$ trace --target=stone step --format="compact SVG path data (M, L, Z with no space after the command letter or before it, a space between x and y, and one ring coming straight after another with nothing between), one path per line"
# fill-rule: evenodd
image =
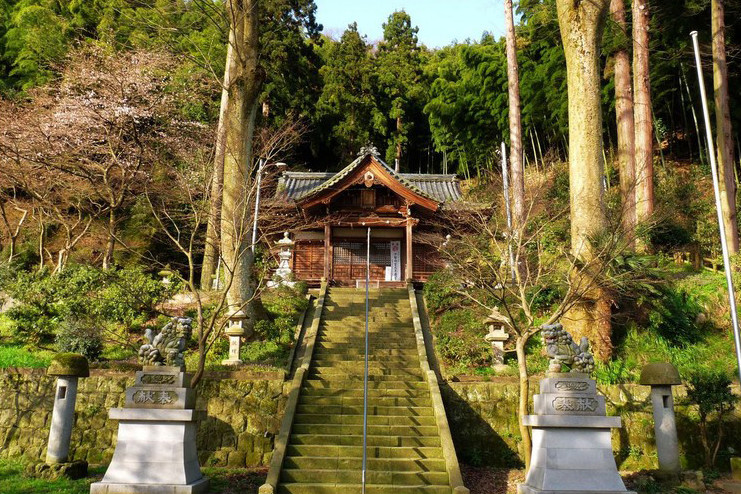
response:
M344 396L306 396L300 395L298 404L327 405L339 405L362 406L364 400L362 396L358 397ZM431 406L432 402L429 397L421 398L382 397L381 397L369 397L369 403L373 405L382 406L413 406L418 407Z
M343 484L283 483L278 486L278 494L360 494L363 492L360 484ZM450 486L416 485L418 486L404 485L382 485L366 484L365 494L450 494L451 490Z
M324 353L318 356L315 354L311 364L318 366L334 366L342 363L351 364L355 364L359 362L364 362L364 352L351 356L346 356L329 353ZM390 366L400 365L404 367L419 367L418 360L404 356L385 356L372 353L369 356L369 365L375 363Z
M444 485L448 483L448 475L444 472L402 472L380 471L366 471L366 484L388 484L394 486L421 485ZM351 484L361 482L362 471L358 470L330 470L326 469L316 470L292 469L284 469L281 473L281 482L290 483L294 482L309 483L330 483Z
M386 415L415 417L420 416L430 416L434 415L432 407L391 406L378 406L369 404L368 409L368 415ZM301 404L297 406L297 413L304 414L326 414L349 415L363 415L363 406L337 405L315 405Z
M319 359L326 356L345 357L337 360L351 360L364 355L364 348L358 348L354 350L350 348L329 348L315 347L313 357ZM376 348L368 356L376 356L380 358L391 357L404 357L411 363L418 364L418 352L417 348L394 348L390 349Z
M422 369L411 367L383 368L371 366L369 361L369 367L368 372L369 376L387 376L385 377L395 376L402 381L407 378L423 378ZM328 367L314 367L310 369L310 376L325 378L333 376L342 376L358 374L362 376L364 372L364 364L362 361L351 367L342 367L338 368Z
M362 458L362 454L363 450L362 446L316 445L298 445L290 444L287 448L286 454L289 456L328 457L343 458ZM375 446L366 448L368 458L397 458L412 459L443 458L442 448L438 447L389 447Z
M315 434L340 435L362 435L363 431L362 423L358 424L294 424L291 432L295 434ZM368 434L379 435L418 436L438 436L438 430L436 426L412 426L390 425L368 425Z
M369 369L390 370L421 370L420 365L412 359L404 358L372 359L373 355L369 353L369 359L368 361ZM341 360L333 360L329 361L325 359L314 359L312 363L312 368L323 369L338 369L344 371L357 369L359 365L361 369L364 368L364 354L359 359Z
M369 458L367 461L367 471L414 472L446 472L446 465L444 459L401 459ZM283 465L284 468L295 469L327 469L350 470L360 470L362 467L362 458L341 458L290 456L285 458Z
M334 380L330 381L315 379L307 379L303 385L303 389L320 388L329 388L334 390L353 389L362 389L364 385L363 378L355 380L350 379L342 380ZM385 380L373 380L367 384L369 389L381 389L426 390L428 386L426 382L421 380L417 381Z
M378 435L367 435L367 446L398 447L440 447L440 442L439 436L400 436ZM313 434L293 434L290 439L290 444L299 445L329 445L352 446L363 446L363 435L325 435Z
M360 329L355 332L323 332L318 335L317 341L326 341L352 343L359 343L364 344L365 340L364 330ZM402 332L375 332L369 334L369 342L383 341L404 342L416 342L416 338L412 331L407 329Z
M309 373L308 380L332 383L339 383L338 387L345 387L343 383L348 382L352 382L356 386L358 382L362 384L365 378L364 374L360 374L361 370L356 373L334 374L321 374ZM378 384L385 382L396 383L400 382L409 383L424 382L423 376L418 375L402 375L398 374L392 375L375 375L369 374L368 379L369 385Z
M317 337L316 341L316 345L324 343L349 345L355 348L364 348L365 344L365 337L361 334L350 336L328 334ZM402 344L409 345L413 348L416 347L416 338L412 335L371 335L368 340L370 346L374 347L385 344Z
M375 389L369 388L368 396L372 399L378 397L428 398L430 397L429 389ZM305 388L301 390L301 394L308 397L321 396L363 397L364 391L362 387L351 389L315 388Z
M315 352L320 349L331 349L334 351L344 352L346 350L364 350L364 340L360 340L356 342L328 342L319 340L314 345ZM415 355L417 351L416 340L403 342L389 341L385 342L376 340L377 341L369 341L369 347L372 351L379 350L392 350L396 349L401 350L414 350Z
M436 426L435 417L431 415L421 416L393 416L371 415L367 417L369 425L391 425L412 427L413 426ZM295 424L332 424L363 425L363 415L340 415L318 414L295 414L294 421Z

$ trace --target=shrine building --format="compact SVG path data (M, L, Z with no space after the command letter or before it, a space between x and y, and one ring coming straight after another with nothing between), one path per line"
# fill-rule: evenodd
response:
M447 233L440 214L443 209L461 201L460 183L455 175L399 173L382 161L376 152L364 149L356 160L337 173L309 172L284 172L279 181L277 195L295 206L304 215L304 227L291 232L295 244L290 266L295 278L316 285L323 278L338 286L357 286L366 279L367 233L371 229L370 252L370 286L402 286L408 280L423 282L442 266L438 250Z

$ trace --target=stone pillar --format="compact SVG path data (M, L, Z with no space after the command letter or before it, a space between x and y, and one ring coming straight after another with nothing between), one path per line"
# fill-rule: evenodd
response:
M681 379L675 367L669 363L650 363L643 368L640 379L640 384L650 386L654 421L655 439L657 448L659 467L659 473L665 476L669 480L676 480L681 470L679 458L679 449L672 391L672 386L681 384Z
M240 354L242 342L242 337L246 336L246 332L244 328L244 324L247 317L243 310L239 310L230 316L228 326L225 332L229 337L230 344L229 351L229 359L221 361L223 365L240 365L244 363L240 358Z
M47 371L48 376L57 376L57 381L46 459L46 464L55 464L68 462L71 435L74 422L74 415L77 393L78 378L89 376L89 368L87 359L81 355L68 353L55 355Z

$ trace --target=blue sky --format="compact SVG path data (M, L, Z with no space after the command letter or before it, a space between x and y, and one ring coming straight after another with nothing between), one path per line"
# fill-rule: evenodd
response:
M369 43L382 39L382 25L395 10L404 10L410 14L413 24L419 27L418 35L421 42L432 48L448 45L455 40L464 41L468 38L478 41L485 30L491 32L498 37L504 34L503 0L372 0L368 1L348 0L316 0L318 21L324 26L324 33L337 39L350 23L357 21L359 31L367 36Z

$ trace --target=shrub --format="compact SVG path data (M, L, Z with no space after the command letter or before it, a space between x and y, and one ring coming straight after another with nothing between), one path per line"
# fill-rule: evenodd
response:
M45 271L38 273L19 272L7 285L8 293L19 303L6 313L16 324L18 337L27 343L38 344L52 341L56 330L64 323L85 320L94 326L102 327L108 322L120 323L128 327L148 319L155 311L155 306L169 296L172 289L166 287L139 268L106 271L88 266L71 265L59 274L52 275Z
M294 318L308 307L308 302L305 297L305 293L302 294L297 288L292 288L288 286L281 286L269 292L263 298L263 305L271 317L288 316Z
M661 336L671 344L677 346L683 346L700 341L705 331L703 326L708 323L698 323L701 308L695 299L683 291L670 287L659 287L660 296L652 299L649 306L647 329Z
M485 329L481 315L470 309L459 309L445 312L441 317L436 327L436 345L441 357L448 362L468 366L483 366L491 364L492 356L490 348L484 339Z
M428 308L431 312L438 312L444 309L448 309L457 305L461 296L457 294L456 289L458 282L449 270L443 269L433 274L424 285L423 291L426 304Z
M100 329L89 321L77 319L72 319L62 323L57 331L56 338L56 344L58 352L71 353L78 353L86 357L89 361L93 362L98 360L103 350L103 342Z
M706 467L711 468L715 465L716 459L723 439L725 418L733 409L738 399L731 391L731 380L728 375L721 371L706 370L701 372L697 372L689 376L687 387L687 397L690 402L697 406L700 422L701 439L705 453L705 459ZM714 434L711 434L710 422L714 417L716 425Z

